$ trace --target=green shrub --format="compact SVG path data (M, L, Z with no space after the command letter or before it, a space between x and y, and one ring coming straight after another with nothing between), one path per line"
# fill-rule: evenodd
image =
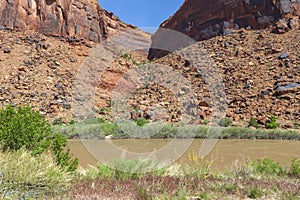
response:
M299 129L300 127L300 123L296 122L292 123L294 124L294 128L297 129Z
M22 148L12 152L0 152L0 167L1 171L0 182L0 190L3 197L11 197L13 200L15 195L22 196L28 196L29 193L35 197L50 194L62 192L67 190L71 184L71 183L74 178L73 174L63 170L57 166L53 158L50 153L45 152L36 156L32 156L31 153Z
M119 126L115 123L110 123L106 124L100 124L101 132L105 135L112 135L117 137L122 135L123 133Z
M221 119L218 123L219 125L223 127L227 127L231 125L232 123L232 119L228 118L225 118Z
M202 200L210 200L211 198L210 194L207 192L203 192L199 194L199 199Z
M71 125L75 124L75 120L73 119L71 119L69 123Z
M143 126L149 123L150 123L150 121L146 119L142 118L141 119L137 119L136 122L138 126Z
M173 124L168 124L164 125L162 129L152 137L155 138L164 138L162 139L170 138L174 137L175 131L175 126L174 128Z
M19 107L15 109L10 105L0 110L0 143L2 151L15 151L24 148L32 153L32 155L37 155L42 153L45 151L50 150L55 156L57 164L65 169L73 171L73 170L77 169L77 165L78 163L77 159L72 159L70 154L69 149L66 149L67 143L66 137L60 134L55 134L51 128L50 124L42 117L38 111L32 110L29 106L23 107L19 106Z
M51 152L55 155L56 161L57 164L67 171L74 172L77 170L78 164L78 160L77 158L73 159L70 153L70 148L67 147L67 139L64 135L58 134L56 134L52 139L49 147L50 147Z
M270 175L281 176L285 174L285 171L283 167L277 163L268 158L264 158L263 160L251 161L249 164L249 165L255 173L263 174L268 175Z
M99 164L97 168L98 172L98 177L101 178L110 178L114 176L114 170L108 166L107 166L103 164Z
M257 128L259 128L260 127L256 119L255 118L251 118L249 122L249 128L251 126Z
M276 121L276 116L272 115L270 118L269 122L266 123L266 128L269 129L274 129L278 128L279 125Z
M19 107L15 110L10 104L6 109L2 108L0 111L0 143L3 150L17 150L24 146L28 150L35 152L39 152L49 141L49 137L52 132L50 126L50 124L45 121L45 119L40 116L39 112L31 110L31 107Z
M195 136L197 138L203 138L207 137L207 133L208 133L209 128L210 127L200 126L198 127L198 131Z
M209 120L205 120L203 121L204 125L206 125L210 123L210 121Z
M291 165L289 173L291 176L298 177L300 178L300 159L296 158L292 158Z

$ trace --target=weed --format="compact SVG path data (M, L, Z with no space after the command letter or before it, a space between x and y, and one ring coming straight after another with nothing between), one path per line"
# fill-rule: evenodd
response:
M199 199L202 200L207 200L211 199L210 196L211 195L207 192L203 192L199 194Z
M264 194L262 190L260 188L256 187L252 187L248 189L248 197L252 199L256 199L262 197Z
M142 200L147 200L152 199L151 195L149 194L147 189L143 188L138 188L137 191L137 199Z
M266 123L266 128L269 129L274 129L278 128L279 125L276 121L276 116L272 115L269 120L270 121Z
M294 127L295 129L299 129L300 128L300 124L298 122L294 122Z
M300 178L300 159L296 158L292 158L291 165L289 173L290 175L296 177Z
M203 121L204 125L206 125L210 123L210 121L209 120L205 120Z
M226 184L224 187L225 191L228 193L230 193L234 191L235 187L235 185L233 184Z
M255 118L251 118L249 122L249 128L251 126L257 128L259 128L260 127L256 119Z
M189 152L188 159L190 163L190 166L187 168L186 173L186 174L197 179L206 179L209 177L210 173L211 166L213 163L213 161L209 162L204 161L204 158L199 158L197 154L193 152Z

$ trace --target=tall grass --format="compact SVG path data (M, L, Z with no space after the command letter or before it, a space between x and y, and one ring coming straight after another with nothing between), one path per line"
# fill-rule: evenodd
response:
M68 189L74 177L74 174L69 173L57 166L55 159L51 155L47 153L43 153L37 156L33 156L27 150L21 149L16 151L10 152L0 153L0 192L2 199L20 197L24 198L30 196L41 196L53 194L62 192Z
M91 179L97 179L95 178L104 179L111 179L120 180L125 181L123 180L137 179L143 177L147 175L162 175L166 172L166 168L159 168L156 162L151 160L147 160L135 159L131 160L119 159L117 160L113 160L106 164L99 163L96 167L92 167L86 171L84 173L86 178Z

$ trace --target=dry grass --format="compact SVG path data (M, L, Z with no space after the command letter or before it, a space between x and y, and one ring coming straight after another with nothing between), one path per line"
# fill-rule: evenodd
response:
M30 196L41 196L63 192L70 187L73 178L73 175L59 168L56 164L54 158L50 154L44 153L37 156L33 156L25 150L22 149L17 151L13 152L0 153L0 168L1 172L0 181L0 193L3 199L8 198L14 199L15 196L22 197L24 198Z

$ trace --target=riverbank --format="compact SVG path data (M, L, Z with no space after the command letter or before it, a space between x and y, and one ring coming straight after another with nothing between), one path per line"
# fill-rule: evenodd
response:
M104 139L106 136L111 135L115 138L149 138L156 139L179 138L177 139L186 138L190 138L203 139L207 138L222 139L269 139L292 140L300 140L300 130L272 129L266 129L250 127L238 127L232 126L226 127L214 126L216 127L208 126L185 126L178 124L161 124L157 123L139 125L135 122L118 123L100 123L94 120L88 122L64 125L56 125L52 126L54 131L65 135L70 139L87 139L96 138Z
M2 187L11 185L11 180L1 179L4 184L0 185L0 189L3 199L14 199L18 198L33 199L139 199L180 199L184 200L197 199L276 199L296 200L300 198L300 162L299 158L293 158L289 168L285 168L277 163L267 158L260 160L254 160L242 165L238 165L225 172L216 173L211 171L211 166L212 162L206 162L193 154L190 158L191 165L188 166L174 165L168 167L160 168L151 160L144 161L138 160L113 160L107 165L99 164L86 170L79 170L79 174L70 176L64 172L60 179L57 173L52 174L46 173L39 173L39 176L47 176L47 179L38 179L43 180L42 184L36 184L36 173L29 173L27 174L19 172L24 168L18 169L11 167L9 169L12 174L18 171L18 181L14 182L15 187ZM55 182L60 188L57 190L43 190ZM24 166L34 162L35 158L27 159L29 155L27 155L26 159L22 159ZM39 172L50 170L44 166ZM67 175L68 179L64 179Z

